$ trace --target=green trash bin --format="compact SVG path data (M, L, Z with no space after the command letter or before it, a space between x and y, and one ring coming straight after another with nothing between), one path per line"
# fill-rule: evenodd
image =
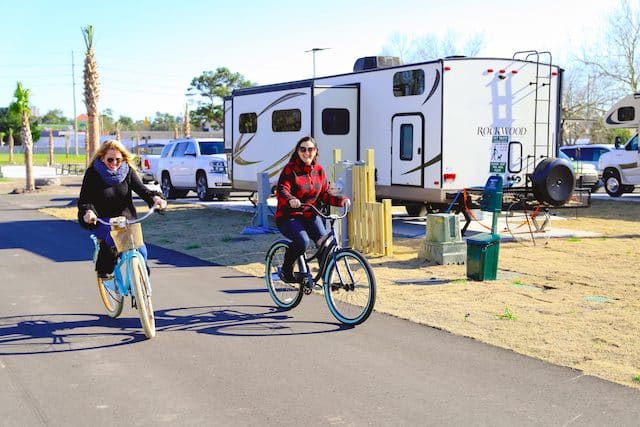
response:
M467 278L478 281L489 280L495 280L497 276L497 270L500 240L500 234L484 233L473 236L467 239Z

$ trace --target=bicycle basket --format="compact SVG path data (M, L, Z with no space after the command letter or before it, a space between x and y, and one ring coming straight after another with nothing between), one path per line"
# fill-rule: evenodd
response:
M141 223L135 223L133 224L128 224L125 228L113 227L112 228L110 233L115 243L118 252L122 252L143 246L143 237Z

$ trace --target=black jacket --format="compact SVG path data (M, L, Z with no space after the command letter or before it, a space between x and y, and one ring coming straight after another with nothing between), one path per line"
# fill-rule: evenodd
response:
M85 172L78 202L78 220L81 226L88 229L92 229L97 226L85 223L83 217L87 210L92 209L99 218L110 218L120 216L124 216L129 219L134 219L138 217L133 202L132 195L132 191L139 195L149 206L153 206L153 197L156 195L162 196L160 192L151 191L142 183L136 171L131 168L125 179L120 183L112 185L105 184L98 173L92 165Z

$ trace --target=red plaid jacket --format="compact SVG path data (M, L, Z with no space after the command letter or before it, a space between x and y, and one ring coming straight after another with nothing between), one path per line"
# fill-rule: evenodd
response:
M283 221L293 217L313 218L316 214L310 207L302 207L298 209L292 209L289 204L289 200L296 198L300 200L302 204L310 204L318 206L317 203L319 200L323 204L329 204L333 206L341 206L345 198L341 196L335 196L329 193L329 186L324 168L320 164L316 163L307 166L302 160L298 158L288 163L283 170L279 178L277 189L277 210L275 216L276 221Z

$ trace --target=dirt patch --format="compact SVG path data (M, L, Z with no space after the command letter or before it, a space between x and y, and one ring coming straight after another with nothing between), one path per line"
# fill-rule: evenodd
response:
M551 226L599 233L600 237L582 238L551 238L543 245L531 246L513 242L502 242L500 247L498 280L477 282L467 280L465 265L434 265L418 260L417 254L421 239L395 239L396 252L393 257L370 258L380 288L375 310L478 340L632 387L640 388L640 272L634 261L640 251L640 204L595 199L589 209L557 211L559 221L552 220ZM251 224L252 214L173 203L166 217L154 216L144 224L145 241L183 252L199 258L228 266L257 277L264 277L264 252L279 234L241 235L242 230ZM75 219L75 208L42 210L57 217Z

